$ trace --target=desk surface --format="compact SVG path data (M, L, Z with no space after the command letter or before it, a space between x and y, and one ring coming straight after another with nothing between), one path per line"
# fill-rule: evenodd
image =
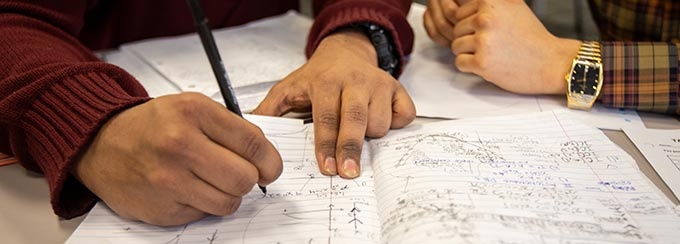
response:
M59 219L52 211L49 201L49 192L46 181L41 176L27 172L18 164L0 167L0 196L2 196L2 206L0 210L0 240L4 243L63 243L83 220L84 216L69 220ZM654 183L660 189L677 205L679 202L647 161L622 131L605 131L606 135L634 158L642 170ZM640 115L648 128L675 129L680 129L680 123L675 119L668 116L654 114L642 113ZM434 119L417 118L416 123L426 123Z

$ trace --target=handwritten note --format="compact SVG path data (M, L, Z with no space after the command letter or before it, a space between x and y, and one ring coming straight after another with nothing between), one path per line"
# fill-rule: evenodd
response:
M353 180L346 180L335 177L327 177L320 174L314 157L313 128L309 126L303 126L301 120L284 119L255 116L247 116L249 120L261 127L269 139L279 151L284 161L284 171L278 181L268 186L268 193L265 198L256 188L244 198L241 207L234 216L222 217L213 216L191 224L170 228L161 228L122 219L109 210L104 204L100 203L92 210L67 243L235 243L328 243L332 241L336 243L374 243L379 241L380 227L374 193L374 189L370 164L364 164L361 178ZM370 161L366 156L361 160Z
M639 130L628 129L624 131L627 135L669 187L676 197L680 199L680 130L643 129Z
M372 141L376 193L382 227L382 238L385 243L415 243L426 239L428 243L601 243L605 242L628 243L664 243L680 241L680 220L668 201L631 163L633 159L614 144L602 133L571 118L570 113L550 112L526 116L513 116L425 125L407 132L391 133L385 138Z
M322 176L314 158L313 127L289 120L280 123L264 116L250 120L262 127L266 135L279 150L284 160L284 173L278 181L268 187L269 192L265 197L255 188L244 200L241 207L233 216L223 217L212 216L191 224L170 228L161 228L121 219L100 202L66 243L320 243L611 243L672 243L680 240L680 217L675 209L631 163L632 159L598 130L583 124L566 113L546 112L530 114L414 125L402 130L391 131L386 137L368 141L362 156L362 176L353 180Z

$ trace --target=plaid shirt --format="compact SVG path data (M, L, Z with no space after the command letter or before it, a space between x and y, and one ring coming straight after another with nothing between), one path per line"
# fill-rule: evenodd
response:
M594 18L599 28L602 39L602 53L604 73L604 81L600 96L601 102L607 107L629 108L660 113L675 114L680 114L678 100L680 85L679 78L680 72L679 68L680 30L680 0L589 0L590 6Z

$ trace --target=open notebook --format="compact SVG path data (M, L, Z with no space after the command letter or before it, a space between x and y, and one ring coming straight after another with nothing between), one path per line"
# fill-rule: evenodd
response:
M680 243L680 218L676 209L634 166L633 159L609 140L603 133L572 118L567 112L554 111L539 113L411 125L405 129L392 131L384 138L366 141L362 158L362 176L352 180L321 176L314 158L313 127L297 121L258 117L248 117L260 126L280 152L284 160L284 171L279 180L268 186L269 193L265 196L256 188L244 199L241 207L234 215L226 217L213 216L184 226L161 228L119 218L101 203L94 208L66 243L420 243Z

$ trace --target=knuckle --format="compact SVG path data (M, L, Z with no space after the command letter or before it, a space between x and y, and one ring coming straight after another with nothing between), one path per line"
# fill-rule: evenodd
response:
M335 154L335 150L337 141L332 139L322 139L318 144L319 150L329 156Z
M456 57L455 60L455 65L460 71L464 72L468 72L469 70L469 68L465 62L465 60L459 57Z
M198 106L197 104L202 102L206 98L202 94L198 93L191 92L188 92L177 95L177 99L174 100L173 107L182 114L188 116L192 116L203 106Z
M160 191L173 192L177 187L177 179L175 174L168 173L162 170L151 173L147 175L147 180L152 186L157 187Z
M455 16L457 8L456 3L455 5L454 1L444 1L446 2L442 4L442 12L443 12L445 16Z
M319 118L318 123L323 126L327 127L331 129L337 130L338 125L339 123L339 119L337 114L330 112L324 112L319 115Z
M485 47L489 40L488 35L483 33L479 33L479 34L474 35L472 40L473 40L474 45L479 49L481 49Z
M257 173L253 170L252 173L244 172L244 176L243 178L232 185L232 191L238 196L243 196L249 193L252 189L255 184L256 184L258 177Z
M434 22L435 27L439 30L442 31L444 31L450 28L451 28L447 20L439 19L435 19Z
M352 139L349 139L343 143L341 147L345 156L348 157L354 158L358 158L359 157L361 153L362 143L363 141L356 140Z
M483 71L487 69L489 65L488 64L488 59L485 55L481 54L479 55L475 55L474 62L474 64L473 65L477 68L475 69Z
M477 27L484 28L490 27L492 24L493 18L490 14L484 13L480 13L476 15L477 16L473 19L474 21L474 23Z
M180 215L181 211L180 207L175 206L171 206L160 210L152 210L145 215L144 217L140 218L143 222L149 223L154 225L163 226L171 226L176 225L175 221L176 217Z
M171 154L175 154L180 152L184 152L189 150L190 144L189 140L187 139L185 134L179 129L171 128L167 128L163 134L158 135L158 143L155 144L156 149L159 151Z
M266 141L264 137L263 132L258 128L253 128L252 132L247 134L243 141L244 145L243 157L247 159L253 159L260 155L260 152L265 145Z
M365 124L367 120L367 108L364 106L357 104L351 104L343 113L343 117L347 119L348 122L360 124Z
M402 122L399 124L395 125L395 127L400 128L405 126L411 122L416 119L417 114L415 110L411 109L411 110L400 111L395 117L397 117L398 122Z
M366 131L366 136L374 138L378 138L382 137L386 135L389 129L389 126L381 124L377 125L371 126L369 126L367 132Z
M238 198L231 198L224 202L224 206L223 207L224 211L224 215L230 215L236 212L240 206L242 199L241 197L236 197Z

